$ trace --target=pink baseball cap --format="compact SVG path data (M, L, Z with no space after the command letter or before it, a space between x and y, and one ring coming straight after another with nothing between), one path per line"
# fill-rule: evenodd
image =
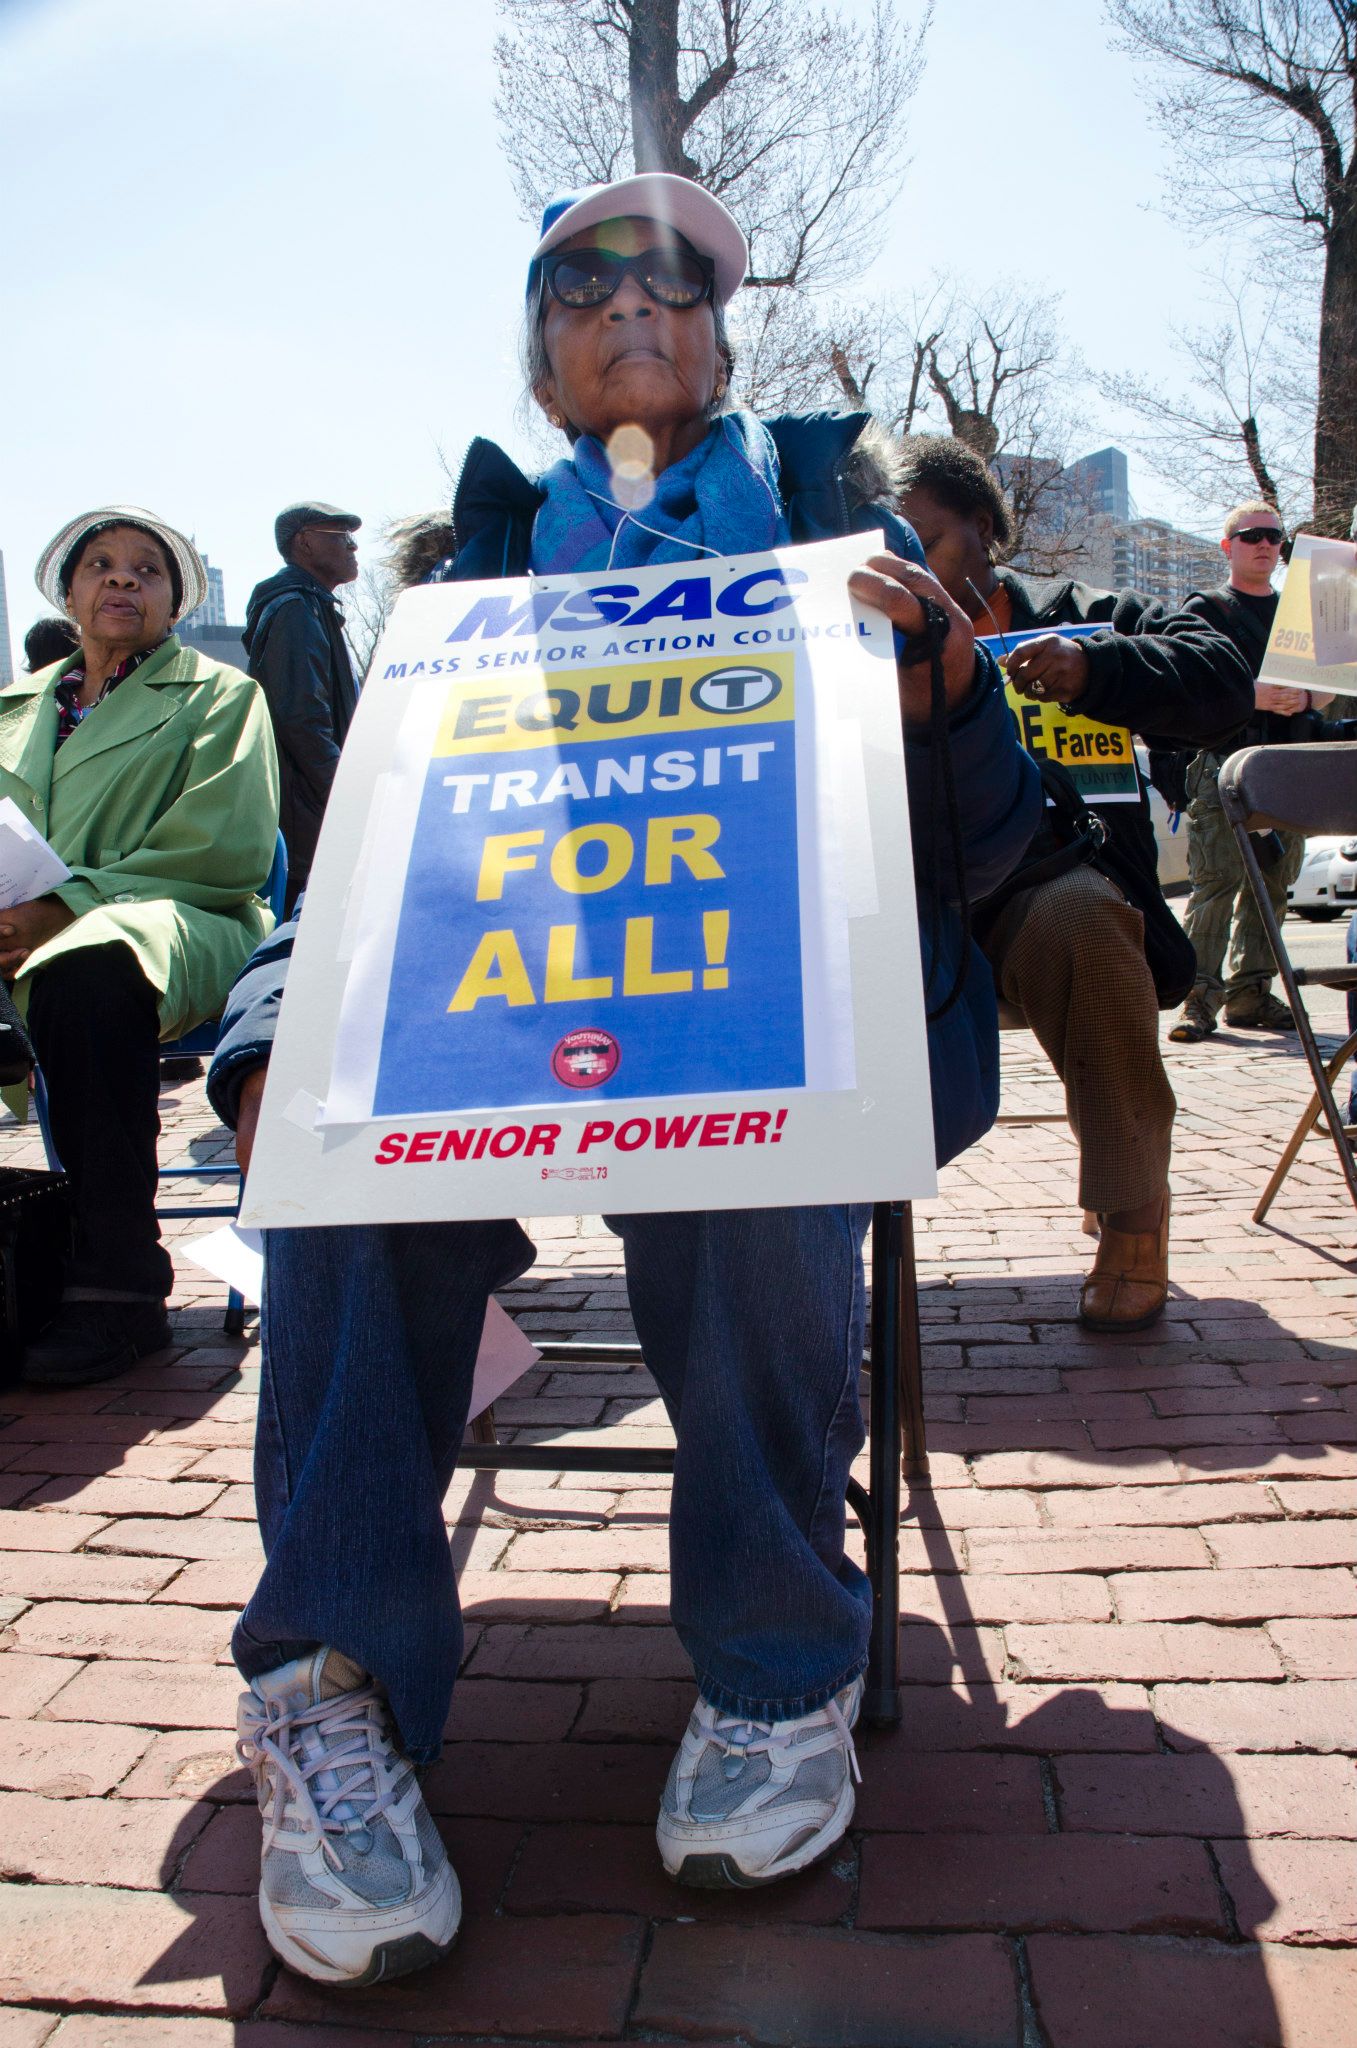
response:
M629 217L651 218L679 232L697 252L713 261L715 290L723 305L741 288L748 271L749 251L745 235L729 210L701 185L675 174L654 172L555 196L543 211L541 237L532 255L527 284L530 299L537 289L541 258L581 231L603 221Z

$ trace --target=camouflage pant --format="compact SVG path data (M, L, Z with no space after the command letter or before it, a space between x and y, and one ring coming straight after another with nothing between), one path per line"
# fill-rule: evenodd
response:
M1188 848L1191 890L1183 921L1197 953L1198 971L1192 994L1216 1013L1224 1000L1247 994L1264 994L1269 990L1276 967L1254 898L1245 878L1241 857L1220 803L1217 783L1222 756L1202 753L1189 768ZM1282 832L1284 859L1263 873L1269 897L1279 922L1285 917L1287 889L1299 872L1306 844L1303 835ZM1228 945L1229 974L1223 974Z

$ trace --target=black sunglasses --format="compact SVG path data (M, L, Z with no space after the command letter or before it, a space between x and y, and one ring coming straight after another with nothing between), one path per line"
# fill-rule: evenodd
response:
M630 258L598 248L578 248L550 253L543 259L542 272L545 285L558 302L575 311L601 306L613 296L629 272L654 302L673 309L692 309L713 295L714 263L693 251L670 248L653 248Z
M1270 542L1280 545L1285 539L1284 531L1276 527L1260 527L1256 526L1236 530L1230 535L1231 540L1238 540L1250 544Z

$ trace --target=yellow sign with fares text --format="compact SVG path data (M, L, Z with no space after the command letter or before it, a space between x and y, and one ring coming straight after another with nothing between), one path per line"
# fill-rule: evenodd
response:
M1140 789L1131 733L1127 728L1084 717L1064 705L1021 695L1007 680L1006 653L1012 646L1054 630L1067 638L1080 638L1103 628L1092 626L1064 626L986 638L982 642L996 658L1005 676L1006 701L1013 716L1021 745L1034 759L1055 761L1069 772L1085 802L1091 805L1140 801Z

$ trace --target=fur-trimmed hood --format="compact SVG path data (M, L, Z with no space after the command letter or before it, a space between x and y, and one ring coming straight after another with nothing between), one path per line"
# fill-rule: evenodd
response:
M450 511L434 510L394 520L387 530L387 562L394 585L401 590L427 582L436 566L454 552L454 534Z
M898 501L903 469L901 446L871 415L783 415L765 422L777 441L784 496L823 483L828 470L856 505L879 504L893 509ZM398 590L428 581L439 566L455 555L462 526L461 483L473 464L464 461L452 510L431 511L399 519L388 528L390 571ZM536 492L537 485L518 471L518 477L527 490ZM488 445L477 441L473 450Z
M884 503L893 507L898 505L904 478L904 459L901 444L871 415L865 417L861 432L841 466L841 474L847 488L864 503Z

